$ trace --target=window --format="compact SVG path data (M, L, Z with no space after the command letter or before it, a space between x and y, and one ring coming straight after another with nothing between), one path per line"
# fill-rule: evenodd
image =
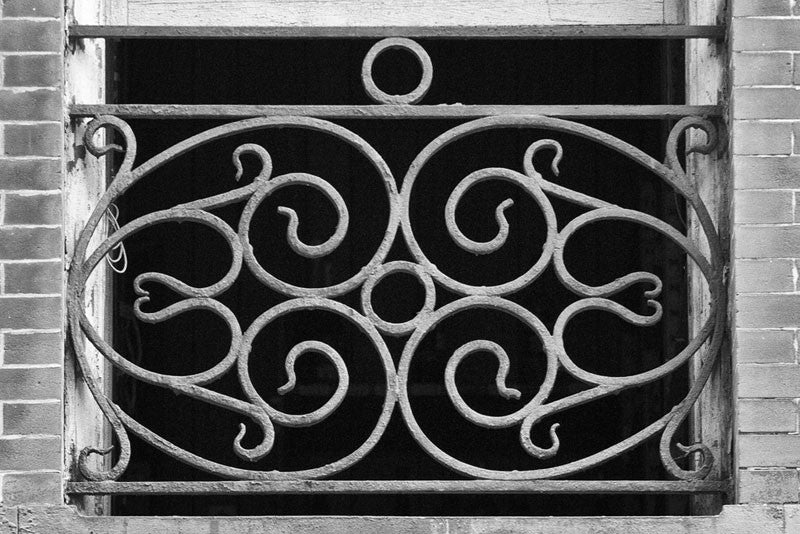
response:
M642 493L615 499L620 513L689 513L689 499L662 495L725 492L728 483L708 475L720 452L698 443L681 452L676 443L694 443L685 422L718 356L724 328L723 258L717 230L682 166L677 140L690 127L708 136L694 148L712 154L718 127L709 119L683 118L682 95L681 41L635 41L640 54L628 54L631 41L542 41L336 38L323 40L178 42L125 41L118 51L121 103L88 124L85 144L96 157L110 151L97 132L112 129L119 152L109 186L82 235L71 274L70 323L77 354L88 341L115 365L113 392L107 397L92 383L118 440L111 474L90 469L97 454L82 454L84 480L70 485L76 494L196 493L227 495L212 500L121 496L115 505L121 513L245 514L260 513L448 514L609 514L607 493ZM114 333L104 338L83 314L85 280L106 254L118 254L124 244L128 268L114 279ZM687 258L699 268L712 297L704 327L689 335ZM91 252L90 239L114 203L120 227ZM706 237L695 242L687 238L689 210ZM261 481L214 486L218 477ZM698 373L689 368L696 352L705 363ZM263 115L233 123L236 116Z

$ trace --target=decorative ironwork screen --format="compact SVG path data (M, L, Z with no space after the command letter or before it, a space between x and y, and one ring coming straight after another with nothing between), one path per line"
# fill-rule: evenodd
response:
M558 479L584 471L623 454L651 438L660 438L660 454L665 472L699 490L718 491L727 487L722 481L706 481L716 457L706 443L675 444L675 434L689 414L714 368L725 330L726 290L723 277L724 258L716 225L679 160L679 139L690 127L705 131L706 143L688 147L688 152L710 154L717 144L716 127L702 117L682 117L669 134L664 164L618 138L586 125L552 117L504 112L462 123L430 141L409 166L400 190L383 156L358 135L339 125L316 117L313 105L306 114L298 107L274 116L251 118L216 127L182 141L143 163L135 164L137 143L133 131L123 119L108 114L95 117L83 135L86 149L97 158L119 151L125 156L79 238L69 271L68 314L71 341L84 379L118 439L118 458L107 472L91 468L89 457L110 452L87 447L80 453L79 470L88 481L112 481L123 475L130 458L129 432L180 461L225 479L282 482L282 487L302 492L300 480L329 478L362 460L378 443L391 418L400 418L423 450L446 467L470 479L486 479L484 488L539 479ZM370 341L379 356L386 388L381 411L369 436L349 454L331 463L297 471L245 469L216 462L173 444L139 422L108 398L87 360L86 344L94 346L117 370L139 380L227 410L243 420L238 435L230 435L231 446L240 459L254 463L269 455L276 438L275 426L311 427L333 414L348 393L351 371L338 351L312 338L295 345L284 358L286 382L277 392L288 395L296 386L295 363L311 352L321 355L335 367L337 386L324 405L307 414L289 414L268 403L257 390L249 366L253 341L269 323L299 310L323 310L349 321ZM274 176L272 161L282 156L254 143L241 144L232 154L237 180L243 176L242 156L256 156L261 168L251 183L221 194L185 203L125 222L90 251L92 238L122 194L162 166L197 148L240 133L276 129L308 129L347 143L367 159L384 189L389 208L388 222L377 250L355 275L323 287L301 287L285 281L269 271L255 256L251 235L253 215L270 195L284 188L299 186L320 192L336 211L336 223L327 240L317 245L304 242L297 229L304 223L293 209L281 206L278 212L288 219L285 239L293 252L305 258L321 258L335 251L353 229L346 201L323 176L297 172ZM533 398L508 415L490 415L474 410L463 398L455 375L464 360L479 352L496 360L496 393L507 400L520 399L520 391L506 384L511 362L502 345L486 339L474 339L448 355L443 379L448 400L468 423L489 429L518 429L520 447L535 459L558 460L560 445L558 423L549 427L549 443L535 443L530 433L543 419L573 408L660 380L699 356L703 359L683 401L649 425L601 451L552 467L523 470L495 470L463 461L437 445L419 425L410 398L410 369L421 341L444 320L471 309L493 309L525 325L541 341L546 359L545 375ZM559 175L559 163L571 156L558 140L544 134L519 155L519 168L485 167L464 177L452 191L442 211L448 233L458 247L475 255L491 255L502 248L513 229L504 215L514 202L509 199L497 205L494 214L498 229L492 240L476 241L461 231L456 214L464 194L482 182L503 181L520 189L536 203L546 224L546 236L540 252L517 278L480 285L465 282L439 269L419 243L410 208L422 168L445 147L468 136L500 128L526 129L578 137L611 149L653 174L677 192L695 215L706 243L695 243L680 231L652 215L611 204L545 178L545 174ZM193 310L209 310L227 324L231 338L228 352L215 366L192 375L176 376L150 371L125 358L94 328L85 312L85 287L92 272L127 238L149 227L170 221L207 226L228 243L230 267L221 279L204 287L195 287L167 274L150 271L135 278L135 317L142 322L161 323ZM632 272L600 286L584 283L571 274L563 253L572 236L583 227L605 221L634 222L661 234L681 248L704 276L711 299L706 321L682 351L651 370L627 376L603 376L579 367L565 349L564 334L571 320L588 310L609 313L639 328L660 322L662 280L651 272ZM380 105L320 112L340 116L457 116L493 114L454 105L420 112L416 106L430 86L434 68L425 50L416 42L399 37L379 41L364 58L362 80L368 95ZM553 268L560 283L580 298L559 314L552 331L534 314L508 297L535 283L546 268ZM414 277L424 289L424 303L413 318L402 323L390 322L373 308L372 292L382 280L400 273ZM251 324L243 324L219 298L245 269L260 283L285 296L287 300L265 311ZM420 84L408 94L388 95L372 79L372 63L379 54L394 47L413 53L422 69ZM348 485L348 490L427 491L429 481L383 481L379 486L362 483ZM157 311L144 311L152 284L160 284L182 297L180 301ZM642 315L611 298L631 287L641 287L650 313ZM556 400L550 397L557 374L566 373L589 387ZM231 372L237 376L245 398L236 398L215 391L210 385ZM551 198L581 206L584 212L560 227ZM213 209L237 203L244 205L237 229L211 213ZM389 250L401 240L413 261L387 261ZM100 129L114 129L125 145L97 143ZM386 344L389 337L406 339L397 365ZM83 493L111 491L109 485L72 484ZM257 426L260 437L256 446L242 445L251 429L243 422ZM675 452L695 457L694 468L682 468L677 463ZM360 293L360 306L352 307L338 298L353 291ZM612 488L611 481L575 485L575 490ZM442 306L437 299L437 287L458 296ZM438 488L481 488L444 480ZM554 154L549 170L543 169L541 153ZM336 484L316 487L335 491Z

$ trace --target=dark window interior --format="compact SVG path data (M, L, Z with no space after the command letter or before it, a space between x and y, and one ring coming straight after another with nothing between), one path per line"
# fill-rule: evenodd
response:
M444 365L455 349L469 340L483 338L502 344L511 358L509 385L523 391L519 402L499 397L493 383L498 363L492 358L468 357L457 377L469 405L487 414L511 413L535 394L546 362L538 338L518 321L498 312L476 311L452 316L425 338L412 365L412 404L421 426L440 447L466 462L495 469L527 469L556 465L592 454L636 432L670 410L686 394L688 378L685 369L660 382L559 414L533 430L534 443L549 444L547 428L559 421L562 450L554 460L534 460L520 448L516 429L484 430L464 420L451 405L444 390ZM275 448L255 466L239 460L230 447L243 417L119 375L113 384L116 401L136 419L164 437L206 458L243 468L292 470L318 466L341 458L362 443L373 427L386 389L375 349L353 325L324 312L297 312L271 324L256 340L249 370L263 398L283 410L300 414L320 407L337 385L333 367L319 357L298 360L298 389L283 397L275 392L285 381L284 356L298 342L315 338L336 347L350 368L351 392L339 409L323 423L306 429L276 428ZM134 186L119 205L121 224L153 211L226 191L252 179L258 162L246 160L243 182L235 183L231 152L245 141L262 144L272 155L275 175L306 171L330 181L345 199L351 216L350 234L331 256L312 261L295 255L285 243L286 218L277 213L277 206L291 206L300 216L300 237L311 244L326 240L335 225L335 211L323 195L302 187L281 190L259 207L253 227L255 254L271 273L296 285L321 286L346 279L369 260L384 234L388 202L375 172L353 149L322 134L284 128L239 135L195 149ZM584 193L656 216L684 231L684 204L667 185L630 161L589 141L549 132L509 129L476 134L451 145L428 164L415 185L411 216L420 244L434 263L455 278L472 283L494 283L516 277L531 265L543 243L544 222L536 203L520 189L494 181L471 190L456 215L463 231L475 240L487 240L497 232L493 208L507 197L516 202L508 214L511 231L508 244L495 254L477 257L460 250L448 236L443 217L445 201L456 184L473 170L494 166L522 171L522 155L530 142L547 135L565 146L560 178L545 177ZM650 104L683 102L683 42L646 41L513 41L419 40L434 62L433 86L422 103L505 104ZM118 44L118 103L370 104L360 82L361 62L372 40L260 41L129 41ZM664 317L654 328L635 328L606 313L586 313L571 322L566 349L583 368L603 374L633 374L654 368L683 349L687 336L686 260L682 252L658 234L637 225L617 222L592 225L574 237L567 250L567 262L577 279L597 285L638 269L653 272L662 278ZM231 338L226 326L211 313L193 312L154 326L132 319L133 278L146 271L165 272L194 285L216 282L229 267L230 256L223 239L200 225L171 223L149 228L126 241L130 269L115 278L115 345L122 354L150 370L180 375L207 369L224 356ZM114 513L127 515L364 514L371 515L584 515L689 514L691 498L680 496L526 495L358 496L115 497ZM461 479L432 459L413 441L397 408L378 446L363 460L334 479ZM399 187L409 164L426 144L459 122L446 120L334 121L366 139L388 161ZM214 120L133 120L141 162L189 136L222 123ZM212 480L216 477L175 461L133 437L133 455L124 480ZM573 479L665 479L655 439ZM534 284L508 297L536 314L551 330L558 314L577 298L560 284L550 267ZM394 276L378 285L373 300L379 314L395 322L413 317L423 298L420 285L410 276ZM261 286L244 267L235 286L219 299L235 312L244 330L256 316L287 298ZM648 120L587 121L662 160L670 122ZM399 50L382 55L375 65L375 81L388 93L406 92L415 87L420 69L408 55ZM639 286L614 298L641 313L647 313ZM587 387L560 372L552 399ZM584 210L553 198L560 228ZM179 297L155 285L149 311L162 308ZM234 372L209 387L241 398ZM236 228L242 203L213 211ZM388 260L411 258L399 233ZM385 338L396 362L408 337ZM458 297L437 285L437 308ZM338 299L360 310L358 290ZM537 168L544 172L552 155L544 152ZM257 430L249 423L248 438L255 444Z

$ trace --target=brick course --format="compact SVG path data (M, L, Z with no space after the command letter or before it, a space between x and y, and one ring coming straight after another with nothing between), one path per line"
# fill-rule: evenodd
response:
M28 503L63 504L59 496L62 482L60 471L39 473L14 473L3 475L3 498L6 505L24 504Z
M2 425L4 435L45 434L57 434L61 424L61 403L8 403L4 404Z
M732 38L732 47L734 51L785 51L789 50L796 51L800 50L800 19L775 19L741 18L733 18L731 30ZM732 4L745 3L756 3L746 0L734 0Z
M800 434L751 434L743 433L739 435L740 444L739 461L740 467L772 467L795 468L800 467Z
M789 16L798 13L796 3L788 0L731 0L732 20L730 35L732 50L732 109L733 187L736 191L732 215L733 228L734 285L737 295L734 303L736 380L738 424L737 455L739 466L737 491L739 503L791 503L800 501L800 481L797 468L800 464L800 436L797 425L797 407L800 396L800 367L797 363L798 331L800 327L800 298L797 272L800 247L800 216L795 212L800 188L800 141L798 137L800 122L800 19Z
M62 45L61 21L40 21L5 19L0 19L0 52L60 52Z
M733 2L732 8L734 17L763 16L786 16L791 15L791 8L789 0L757 0L753 1L741 1Z
M33 503L63 504L62 475L63 316L63 256L64 252L62 203L63 129L63 2L56 0L1 0L0 8L0 186L0 349L0 506Z
M60 156L62 150L59 144L62 134L62 125L58 123L48 123L44 124L10 124L5 126L4 135L4 154L12 156L48 156L53 157Z
M60 16L62 11L58 3L51 0L4 0L2 4L2 13L4 17L46 17L55 18Z
M795 189L800 188L800 157L791 156L787 157L777 156L771 157L736 156L733 159L733 168L734 184L737 189Z
M45 191L56 190L61 187L61 161L57 159L22 159L8 158L4 159L0 157L0 190L14 191L23 190L41 190Z
M737 313L737 323L739 327L746 328L797 328L797 317L800 317L800 294L775 295L771 294L759 295L742 294L737 297L736 307Z
M736 88L733 93L733 99L737 119L800 119L800 88L793 87L789 88L748 88Z
M798 407L792 400L786 399L767 400L757 399L746 399L740 401L738 406L739 430L743 432L784 432L789 433L798 431Z
M794 258L800 256L800 226L796 225L768 226L745 226L739 225L734 230L734 238L736 242L737 252L736 257L742 259L777 258Z
M740 190L735 192L734 198L735 206L735 222L740 224L787 223L794 222L794 191L759 191Z
M60 194L7 194L5 197L4 224L11 225L56 225L61 223L62 218L61 207L62 199Z
M21 400L29 400L60 399L62 379L60 367L9 368L0 368L0 400L8 401Z
M8 332L3 335L3 363L15 365L30 364L51 364L60 362L63 343L60 332L50 332L16 333Z
M737 121L733 125L733 150L735 155L788 155L792 153L792 123L781 122Z
M738 328L735 342L737 361L741 363L794 363L796 359L796 332L792 330L778 330L750 329Z
M776 470L760 469L762 470L741 470L740 475L740 480L742 487L739 502L744 503L780 503L797 502L800 491L800 478L797 470L780 469Z
M789 53L754 53L741 52L733 54L733 67L735 74L735 86L761 85L787 85L792 83L793 75L793 55Z
M58 86L63 59L60 54L34 55L16 55L10 54L5 57L3 68L3 84L7 87L41 87Z
M60 92L54 89L46 89L15 90L0 89L0 116L8 120L16 120L20 121L27 120L50 120L60 114L62 105Z
M757 365L747 365L741 364L739 368L738 392L740 398L800 398L800 365L793 364Z
M737 283L736 288L737 293L793 292L795 288L795 262L791 259L760 259L758 260L736 260Z
M60 262L42 262L44 263L20 264L6 264L4 268L4 279L3 292L7 294L61 294L63 282L63 270Z
M0 227L0 260L28 260L59 259L63 251L61 228L9 227Z
M61 436L56 437L26 438L6 438L0 437L0 471L57 470L61 469Z

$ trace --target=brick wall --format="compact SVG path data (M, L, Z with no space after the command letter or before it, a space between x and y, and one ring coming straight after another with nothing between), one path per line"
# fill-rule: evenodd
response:
M798 423L798 402L800 398L800 366L798 359L800 324L800 209L798 202L800 195L800 3L795 0L733 0L731 33L732 61L733 170L734 282L736 294L735 343L738 425L739 502L799 502L800 437Z
M62 307L63 249L62 210L63 96L62 83L63 57L62 2L58 0L0 0L0 501L6 506L29 502L62 503L62 392L63 360Z

